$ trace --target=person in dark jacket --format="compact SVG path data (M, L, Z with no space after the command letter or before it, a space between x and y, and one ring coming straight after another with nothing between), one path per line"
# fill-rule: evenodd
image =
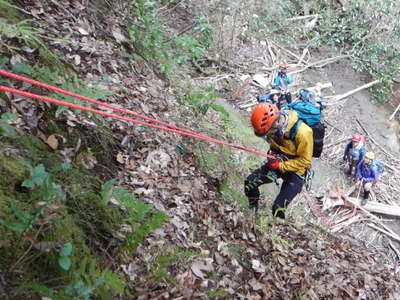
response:
M351 139L346 145L344 151L343 159L348 165L346 170L346 174L353 175L353 169L355 174L354 175L356 175L357 171L357 166L360 161L363 160L366 151L364 143L364 136L358 133L354 133L356 134L353 134Z
M359 184L362 184L364 192L363 198L361 204L362 205L366 204L370 195L371 190L378 180L378 172L374 166L375 152L367 152L364 157L364 159L360 161L357 167L357 179Z
M271 91L269 93L262 96L258 98L258 102L262 103L263 102L267 102L271 104L275 104L278 108L279 109L281 109L282 103L281 105L281 100L285 100L283 99L282 98L282 94L281 90L277 89L271 89Z

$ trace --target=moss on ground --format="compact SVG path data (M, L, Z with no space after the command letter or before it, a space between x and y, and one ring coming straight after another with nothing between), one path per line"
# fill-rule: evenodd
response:
M23 135L14 139L2 137L0 141L0 175L2 179L0 183L0 258L0 270L8 270L5 275L9 297L22 297L35 298L36 296L65 295L65 288L77 280L77 273L86 278L81 269L81 262L85 260L97 263L101 261L103 253L102 246L110 242L113 231L117 230L121 219L121 211L104 203L100 195L101 186L104 181L102 173L94 173L74 164L69 171L56 170L63 163L63 159L51 150L50 147L34 136ZM65 199L59 198L52 206L48 205L42 210L38 209L45 198L48 191L39 188L31 189L20 184L30 178L33 168L39 164L43 164L47 172L51 173L54 183L61 186ZM71 266L67 271L61 268L59 262L60 249L68 242L73 245L73 250L70 256ZM32 224L21 232L14 224L23 222L24 217L27 224ZM111 147L109 137L95 147ZM117 281L121 281L116 274L107 276L113 277ZM78 290L70 293L70 295L80 294ZM115 292L109 292L110 298ZM103 271L99 270L99 278ZM97 278L92 278L95 283Z

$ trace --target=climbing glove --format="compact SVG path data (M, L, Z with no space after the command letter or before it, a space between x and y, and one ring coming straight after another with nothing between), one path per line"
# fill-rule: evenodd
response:
M281 161L277 159L273 160L269 160L266 165L268 169L273 170L279 170L279 168Z

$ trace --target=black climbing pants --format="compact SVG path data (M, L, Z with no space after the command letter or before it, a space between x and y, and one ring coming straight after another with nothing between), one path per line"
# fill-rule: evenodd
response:
M272 211L273 215L284 219L285 215L284 211L286 208L294 198L301 190L304 183L304 179L296 173L292 172L283 173L276 172L277 177L282 178L283 182L279 193L276 198L272 207ZM250 207L258 209L258 204L260 196L259 187L260 185L273 182L274 178L273 172L268 169L265 164L259 168L254 171L246 178L244 186L245 190L245 193L249 200Z

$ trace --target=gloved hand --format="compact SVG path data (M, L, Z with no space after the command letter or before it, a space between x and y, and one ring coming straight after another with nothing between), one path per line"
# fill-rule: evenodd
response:
M277 159L273 160L269 160L266 165L268 169L273 170L278 170L280 165L281 161Z

